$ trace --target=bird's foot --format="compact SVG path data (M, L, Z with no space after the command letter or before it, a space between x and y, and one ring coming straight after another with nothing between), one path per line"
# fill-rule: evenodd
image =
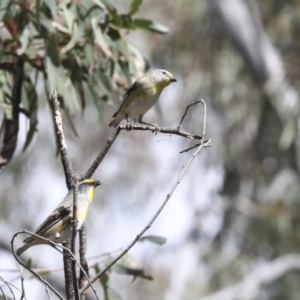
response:
M131 131L133 129L133 125L132 124L128 122L126 125L126 129L127 131Z

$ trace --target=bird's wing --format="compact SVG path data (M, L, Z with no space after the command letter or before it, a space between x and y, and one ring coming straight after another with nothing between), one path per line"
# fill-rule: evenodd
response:
M127 91L125 95L122 103L119 109L113 116L114 117L116 117L118 113L119 113L129 96L138 89L140 85L139 80L138 80L136 81L135 81Z
M70 215L71 209L69 208L65 208L64 206L60 206L52 212L48 218L39 226L35 233L42 236L44 232L45 232L50 228L56 224L60 221L65 218L70 218L70 220L72 216ZM27 243L31 241L35 238L37 237L33 236L32 236L25 239L24 242Z

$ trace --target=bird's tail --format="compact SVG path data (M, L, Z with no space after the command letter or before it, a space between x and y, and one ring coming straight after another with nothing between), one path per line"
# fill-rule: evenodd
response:
M29 248L35 245L44 244L48 243L47 242L34 236L30 236L24 240L24 245L17 249L17 253L18 257L20 255Z
M122 120L126 118L121 114L119 114L121 113L117 114L113 120L109 123L109 127L117 127Z
M20 255L25 251L33 245L29 243L27 243L25 244L17 250L17 255L19 256Z

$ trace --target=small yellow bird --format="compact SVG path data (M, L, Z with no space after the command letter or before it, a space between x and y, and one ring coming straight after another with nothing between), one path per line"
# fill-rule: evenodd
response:
M35 234L39 235L56 243L61 243L70 238L71 238L73 229L73 199L74 191L72 188L63 200L58 206L38 228L35 233ZM77 230L80 230L86 219L90 204L93 202L95 188L101 184L100 181L96 181L92 179L87 179L79 183L77 202ZM48 242L35 236L30 236L23 241L25 244L17 250L17 255L20 255L30 247L41 244L48 244Z
M160 69L154 69L148 71L145 75L136 80L129 89L125 95L124 99L119 109L113 116L114 119L110 122L109 126L117 127L121 121L125 119L129 122L128 118L133 118L138 117L138 123L154 126L153 124L147 123L142 120L145 113L155 104L164 88L173 82L177 81L170 72Z

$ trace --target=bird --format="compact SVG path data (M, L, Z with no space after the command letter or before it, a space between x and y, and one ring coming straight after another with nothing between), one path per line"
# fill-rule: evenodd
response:
M61 243L70 238L71 238L73 230L73 207L74 189L72 188L61 202L38 228L35 232L35 234L56 243ZM84 222L85 222L90 205L93 201L95 188L101 184L101 182L90 179L85 179L79 183L78 187L77 208L77 225L76 230L80 230ZM40 239L36 236L30 236L23 241L24 245L17 250L17 255L20 255L30 247L41 244L49 244L48 241Z
M117 127L121 121L125 119L129 122L129 118L133 118L138 117L138 121L140 124L144 124L152 126L157 126L150 123L144 122L143 119L144 114L156 103L163 89L173 82L178 81L174 77L169 71L161 69L151 69L144 75L135 81L128 90L124 97L123 101L118 111L113 115L113 119L108 126L113 127Z

